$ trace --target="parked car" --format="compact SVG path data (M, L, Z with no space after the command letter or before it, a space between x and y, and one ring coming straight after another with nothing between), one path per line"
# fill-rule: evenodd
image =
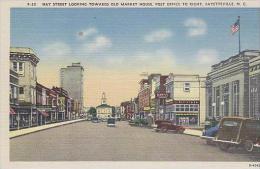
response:
M182 126L174 124L174 122L167 120L156 120L155 123L156 126L155 131L157 132L162 131L160 132L165 132L172 131L176 133L183 133L185 130L186 129Z
M256 120L248 118L238 117L225 117L220 121L219 128L219 129L216 135L212 140L217 143L217 144L221 150L227 151L230 147L243 147L246 151L251 152L255 149L259 149L260 147L260 120Z
M108 118L107 121L107 126L110 127L115 127L116 125L116 119L114 118Z
M92 117L91 116L87 116L87 119L85 120L90 121L92 120Z
M94 123L99 123L100 121L97 117L93 117L91 121Z

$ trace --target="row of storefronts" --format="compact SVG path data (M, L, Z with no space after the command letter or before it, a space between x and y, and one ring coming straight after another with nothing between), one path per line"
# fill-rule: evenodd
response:
M10 106L10 130L13 130L25 128L38 126L47 124L52 123L64 121L71 120L79 118L80 112L79 106L80 107L79 103L72 99L68 97L67 92L61 88L55 87L49 89L37 83L36 90L36 105L29 105L19 104Z
M121 103L122 111L123 114L126 114L127 119L132 118L146 118L151 117L155 120L161 119L174 121L177 124L185 125L190 126L197 126L204 122L205 116L205 78L201 77L198 75L187 75L174 74L170 73L169 75L153 74L149 75L147 79L143 79L139 82L140 86L138 97L133 102L133 100ZM130 114L131 116L127 115Z
M79 101L70 98L67 91L60 87L55 87L49 88L37 82L36 66L39 60L35 53L32 49L28 48L14 47L16 48L10 47L10 89L9 93L10 103L10 130L20 129L25 128L48 124L49 123L59 122L79 118L81 111L80 105Z

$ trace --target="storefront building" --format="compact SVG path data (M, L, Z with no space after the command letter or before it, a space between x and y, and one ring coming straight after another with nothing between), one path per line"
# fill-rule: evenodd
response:
M138 104L139 108L140 118L145 118L151 113L150 100L150 93L151 95L150 85L148 79L143 79L139 82L140 86L140 89L138 95Z
M201 77L198 75L187 75L173 74L171 73L166 80L165 86L166 88L167 99L165 101L165 118L173 121L177 124L188 126L195 126L200 125L205 121L201 117L205 117L205 103L202 103L206 100L202 99L205 97L205 89L202 84L204 83L205 78Z
M19 86L18 105L15 109L15 113L17 114L18 128L24 128L33 126L37 125L37 121L35 119L37 118L36 99L36 68L37 64L39 61L39 59L36 54L32 49L28 48L15 47L11 47L10 50L10 63L11 69L15 71L18 75L19 81Z
M10 81L9 101L10 105L9 122L9 126L10 130L18 129L18 119L17 121L18 114L16 113L16 109L17 109L19 105L18 104L19 85L19 83L18 72L17 74L14 70L10 69L10 75L9 83Z

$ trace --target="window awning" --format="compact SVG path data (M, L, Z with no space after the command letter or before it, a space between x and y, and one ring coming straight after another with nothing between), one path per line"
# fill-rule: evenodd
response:
M44 116L46 117L50 115L48 113L44 111L39 111L38 109L38 113L39 112Z
M50 115L46 112L41 112L42 115L46 117Z
M15 115L17 113L13 110L15 109L10 108L10 115Z

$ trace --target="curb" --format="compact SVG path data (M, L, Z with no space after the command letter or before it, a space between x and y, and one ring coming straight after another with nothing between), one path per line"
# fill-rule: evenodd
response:
M201 135L197 135L193 134L183 133L183 134L191 136L200 137L201 137Z
M154 129L151 127L143 126L131 125L129 126L133 127L137 127L141 128ZM185 130L183 134L191 136L200 137L201 137L202 133L201 135L188 133L185 133ZM188 129L191 130L193 129ZM199 130L194 130L197 131Z
M9 140L10 139L26 135L37 132L50 129L53 128L59 127L65 125L72 124L73 123L85 121L87 119L82 119L80 120L74 121L70 121L70 123L66 123L60 124L54 126L50 126L46 128L37 129L34 131L29 132L25 133L27 132L23 133L20 133L16 135L13 136L9 136ZM8 135L12 134L10 133L14 131L12 131L8 133L10 134ZM23 130L22 128L21 130ZM15 131L17 131L16 129Z

